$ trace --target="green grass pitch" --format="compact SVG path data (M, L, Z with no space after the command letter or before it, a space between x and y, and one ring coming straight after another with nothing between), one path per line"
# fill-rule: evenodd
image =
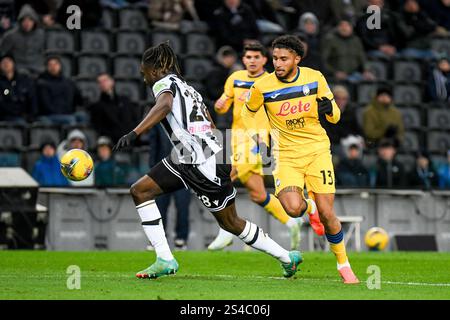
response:
M181 267L176 275L152 280L135 278L134 274L154 261L154 252L56 252L34 251L0 251L0 299L184 299L188 300L207 299L261 299L265 300L286 299L450 299L450 253L353 253L349 255L352 266L362 283L358 285L345 285L341 283L336 270L334 256L330 253L303 253L304 261L301 265L301 271L292 279L283 279L280 265L276 260L260 252L194 252L174 252ZM69 265L78 265L81 271L81 288L77 290L68 290L67 285L68 275L66 271ZM381 289L368 289L366 280L372 275L367 273L367 268L371 265L379 266L381 273Z

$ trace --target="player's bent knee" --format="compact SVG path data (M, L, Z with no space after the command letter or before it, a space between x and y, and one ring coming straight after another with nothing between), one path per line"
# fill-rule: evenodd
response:
M145 190L138 182L136 183L134 183L130 188L130 193L134 199L143 201L144 200L152 200L155 198L155 194L156 194L153 190L149 189Z
M292 203L283 204L283 206L286 212L290 217L295 217L293 218L299 217L304 210L305 209L305 205L300 202L290 202Z

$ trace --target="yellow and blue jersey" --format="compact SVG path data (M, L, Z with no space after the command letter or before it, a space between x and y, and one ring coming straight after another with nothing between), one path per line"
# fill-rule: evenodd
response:
M256 126L259 121L255 121L255 113L265 110L271 126L275 154L279 154L280 160L291 162L301 157L311 155L330 148L330 142L325 130L319 122L317 98L327 97L332 102L333 110L331 116L326 115L327 122L336 123L340 117L340 111L335 102L331 91L324 77L320 71L304 67L298 67L296 76L290 81L279 80L274 73L269 74L261 79L256 81L251 88L242 113L245 123L251 123Z

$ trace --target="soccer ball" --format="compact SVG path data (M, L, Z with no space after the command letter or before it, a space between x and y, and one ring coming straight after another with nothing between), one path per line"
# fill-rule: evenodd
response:
M60 165L61 171L66 178L73 181L81 181L87 178L91 173L93 169L93 161L90 155L86 151L79 149L72 149L65 153L60 160Z
M389 242L389 237L386 231L383 229L379 227L373 227L369 229L365 235L365 243L369 250L374 251L380 251L386 248L386 247Z

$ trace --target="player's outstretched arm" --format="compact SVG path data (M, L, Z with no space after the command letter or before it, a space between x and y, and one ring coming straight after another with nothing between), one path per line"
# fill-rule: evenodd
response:
M116 145L113 147L113 151L118 151L122 149L127 148L133 145L138 136L149 129L153 127L166 117L172 110L173 96L170 92L163 92L158 98L155 105L149 112L141 122L129 133L120 138Z

